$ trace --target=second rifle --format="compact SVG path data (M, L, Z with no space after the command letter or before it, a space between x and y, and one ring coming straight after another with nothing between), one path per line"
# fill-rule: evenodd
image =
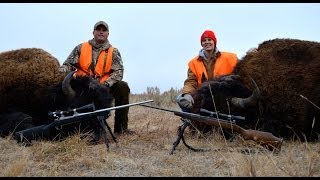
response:
M200 149L195 149L185 143L183 136L184 131L188 125L189 126L192 121L195 121L219 127L223 129L228 129L238 133L246 140L252 140L256 142L270 150L275 150L280 151L283 139L276 137L271 133L257 130L245 129L237 125L233 122L231 118L237 118L243 121L243 118L239 116L230 116L225 115L230 120L225 120L208 116L204 116L197 114L185 112L176 111L159 107L152 106L141 104L141 106L157 109L165 111L172 112L177 116L182 117L183 124L179 127L177 140L174 142L173 147L170 153L171 155L181 140L182 140L185 146L194 151L203 151ZM202 111L211 112L202 109ZM222 115L224 114L219 114Z

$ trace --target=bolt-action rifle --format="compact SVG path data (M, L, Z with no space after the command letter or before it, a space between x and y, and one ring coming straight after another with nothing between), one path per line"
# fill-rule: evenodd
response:
M114 135L110 127L106 121L106 116L108 117L110 115L110 111L131 106L142 104L150 102L153 102L153 100L147 100L145 101L139 102L107 108L103 109L95 110L94 104L90 104L77 108L67 111L62 111L58 110L54 112L49 112L48 114L49 118L54 119L54 121L47 125L42 125L23 130L21 131L15 132L15 138L18 143L23 143L30 144L31 141L42 137L49 137L52 129L54 128L58 130L62 128L62 126L81 122L86 121L93 118L97 119L98 123L94 123L104 132L104 140L107 147L109 150L109 141L107 137L107 129L111 135L112 139L117 143L116 137Z
M179 126L178 131L178 137L174 143L173 142L173 147L170 153L171 155L182 139L184 145L188 148L194 151L205 151L202 149L196 149L187 144L184 139L183 134L185 129L194 121L204 123L208 125L211 125L219 127L223 129L234 130L232 131L239 134L246 140L252 140L256 142L270 150L275 150L280 151L283 140L281 138L275 137L272 133L249 129L245 129L241 127L234 122L237 120L244 120L244 117L238 116L228 115L216 112L212 112L201 108L200 112L210 114L210 116L205 116L198 114L183 112L176 111L164 108L152 106L141 104L141 106L157 109L165 111L172 112L177 116L181 117L183 123ZM227 120L221 118L226 118Z

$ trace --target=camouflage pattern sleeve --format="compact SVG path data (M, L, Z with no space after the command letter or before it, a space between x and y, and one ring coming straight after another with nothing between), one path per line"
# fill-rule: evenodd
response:
M76 70L76 69L78 62L79 59L81 46L83 44L78 44L80 45L77 45L69 55L62 65L59 69L59 71L64 72L70 72Z
M197 78L191 70L192 69L188 68L187 77L187 78L184 82L184 86L182 90L182 93L185 94L187 93L192 94L198 86Z
M124 71L123 63L120 52L119 51L117 48L114 48L112 61L110 77L108 79L105 83L111 86L115 83L122 80L123 79L123 75Z

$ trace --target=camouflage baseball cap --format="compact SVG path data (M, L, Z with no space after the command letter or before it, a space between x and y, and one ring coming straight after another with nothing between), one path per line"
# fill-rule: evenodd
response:
M102 25L106 27L107 31L109 31L108 24L106 22L102 21L98 21L94 26L94 30L96 30L96 28L100 25Z

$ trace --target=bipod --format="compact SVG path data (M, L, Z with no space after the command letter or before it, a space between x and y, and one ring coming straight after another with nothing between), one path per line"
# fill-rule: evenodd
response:
M109 150L109 140L107 136L108 131L109 132L112 138L115 143L119 143L118 142L116 138L112 132L111 128L110 127L106 121L107 118L110 117L110 113L106 116L97 116L97 119L99 123L100 127L103 131L104 138L104 142L108 150Z
M183 135L186 128L191 125L191 121L188 119L181 118L182 123L179 127L177 131L178 136L176 140L173 144L172 151L171 149L170 155L172 155L176 148L179 144L182 139L183 144L189 149L195 152L204 152L209 150L202 149L198 149L194 148L187 144Z

